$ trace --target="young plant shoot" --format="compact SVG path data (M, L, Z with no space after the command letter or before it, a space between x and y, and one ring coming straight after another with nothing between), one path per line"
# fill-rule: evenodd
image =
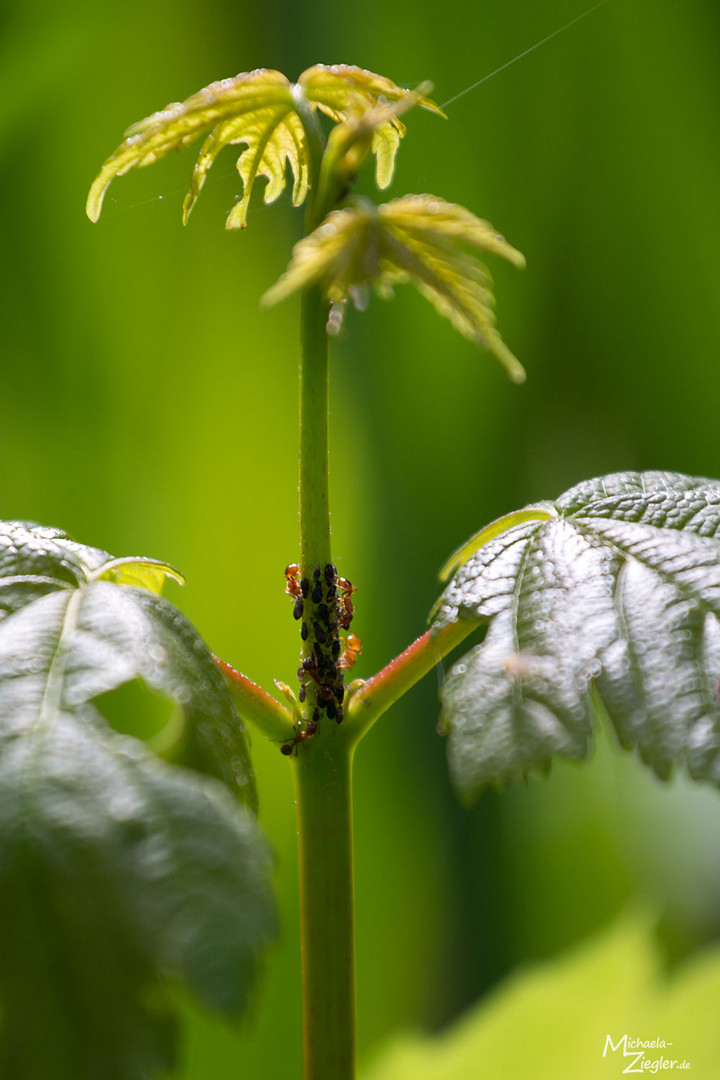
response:
M338 573L330 535L328 468L328 342L340 330L347 302L365 310L372 292L386 298L408 281L473 344L492 354L517 384L526 374L498 332L487 256L524 267L524 257L487 222L439 195L406 194L380 204L353 195L353 181L366 163L373 164L378 188L387 189L413 108L443 116L424 85L413 91L359 67L315 65L292 83L280 72L262 69L221 80L133 125L92 184L86 211L97 222L109 183L203 137L182 214L186 223L216 158L227 145L242 147L237 163L243 193L226 218L227 229L244 230L255 182L262 178L266 204L278 198L292 175L292 203L305 206L306 235L294 246L286 273L261 298L266 306L300 294L300 530L297 560L285 569L285 587L299 639L297 673L276 672L280 701L211 653L185 618L159 594L164 579L178 573L156 560L114 558L56 531L10 522L0 528L4 554L0 568L0 778L8 795L0 820L0 900L3 955L1 1073L15 1078L99 1076L119 1080L158 1075L175 1063L175 1019L163 977L181 977L204 1005L232 1018L243 1011L260 952L276 930L268 853L257 828L246 722L277 743L296 785L301 903L305 1080L352 1080L355 1074L352 810L352 758L358 742L391 705L481 624L485 639L453 666L442 694L452 776L462 799L471 801L485 785L546 768L555 756L583 759L590 749L598 697L624 745L664 778L676 767L720 785L720 483L659 472L617 474L580 484L553 501L528 506L485 527L449 559L430 629L369 680L352 679L362 643L352 628L357 584ZM173 765L107 725L94 701L101 695L137 677L177 702L171 732L157 746L173 749ZM85 963L70 979L42 928L51 917L68 949L82 938ZM68 1048L61 1061L41 1059L48 1041ZM43 880L42 900L28 882Z

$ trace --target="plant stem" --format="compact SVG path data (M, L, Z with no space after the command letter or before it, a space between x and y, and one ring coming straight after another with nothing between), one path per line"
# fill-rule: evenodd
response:
M355 1074L354 924L352 841L352 806L351 773L354 746L340 727L328 731L326 727L306 745L301 746L295 765L299 841L302 957L303 971L304 1080L352 1080Z
M301 323L300 423L299 479L300 511L301 563L303 576L310 578L316 566L322 568L331 562L328 477L328 352L326 328L328 313L328 305L318 288L309 288L302 294Z
M301 918L305 1080L354 1080L355 1065L354 946L351 777L353 739L327 715L319 722L315 687L309 690L303 717L303 731L312 723L313 736L296 747L295 770L297 806ZM328 475L328 350L326 329L328 305L318 288L306 289L302 298L300 400L300 538L302 575L312 582L314 571L331 563ZM304 658L317 657L319 648L328 651L327 633L318 641L317 621L307 613L318 614L318 605L306 598Z

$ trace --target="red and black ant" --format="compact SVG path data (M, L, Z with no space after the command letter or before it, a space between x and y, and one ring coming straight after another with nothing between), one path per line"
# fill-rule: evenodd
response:
M281 747L281 753L286 756L297 756L298 750L298 746L303 742L310 739L316 734L318 726L317 721L314 719L306 722L304 729L297 724L292 725L295 732L293 739L284 742Z

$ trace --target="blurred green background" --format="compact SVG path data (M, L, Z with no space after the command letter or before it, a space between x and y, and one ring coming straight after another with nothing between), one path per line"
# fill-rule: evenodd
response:
M282 272L302 223L286 196L268 209L256 202L246 233L225 233L224 217L240 190L231 150L218 161L187 229L179 213L192 168L192 150L115 182L97 227L83 216L87 187L129 123L224 76L265 65L295 76L316 61L358 63L408 86L431 78L442 103L582 12L579 0L495 0L330 2L131 0L115 4L6 0L0 9L0 214L2 225L0 514L64 527L79 539L119 554L152 554L183 569L189 586L172 594L219 653L270 690L274 676L292 681L298 647L282 572L297 557L296 302L262 313L257 298ZM487 217L528 257L526 274L495 266L500 328L529 373L524 388L511 385L494 359L476 352L411 289L350 318L332 353L331 474L334 542L339 570L358 584L355 624L365 646L357 674L368 677L423 630L445 556L485 522L532 500L553 497L580 479L619 469L661 468L720 477L718 340L720 333L720 9L715 0L612 0L448 108L448 120L411 114L391 194L431 191ZM589 768L557 767L549 780L487 794L472 812L460 809L448 785L442 741L436 736L437 686L430 676L379 725L358 752L356 802L359 1040L363 1057L402 1026L440 1027L518 963L548 956L606 923L631 902L645 902L661 915L672 956L720 933L720 795L679 782L664 787L602 737ZM189 1007L182 1080L229 1080L242 1074L261 1080L298 1075L300 1058L299 975L294 807L286 760L258 735L254 742L263 824L278 854L277 879L283 898L283 936L269 957L253 1015L235 1032Z

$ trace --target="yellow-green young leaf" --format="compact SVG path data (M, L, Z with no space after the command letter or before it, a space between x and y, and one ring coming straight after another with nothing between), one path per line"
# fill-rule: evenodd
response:
M381 290L408 280L462 333L480 347L488 349L501 361L514 381L524 381L525 371L504 343L496 328L491 278L487 267L464 248L500 255L521 269L525 264L524 256L505 241L488 222L481 220L466 209L431 195L409 195L377 207L365 200L358 200L353 206L332 212L315 231L295 245L288 271L262 298L268 306L311 284L320 282L329 301L340 309L348 297L362 296L371 283Z
M421 92L432 86L427 82L413 92L409 91L396 101L380 105L336 124L329 134L321 164L315 205L329 210L343 200L368 153L372 152L376 157L376 173L378 185L382 188L391 183L394 161L400 138L405 130L398 118L402 113L426 101Z
M439 579L444 582L448 580L463 564L483 546L488 542L516 525L535 520L548 520L557 516L557 512L551 503L531 506L503 516L497 519L477 532L454 552L446 562L439 573Z
M316 65L303 72L298 81L309 101L337 123L355 120L384 104L399 102L404 99L443 116L442 110L428 98L417 93L400 87L389 79L352 65ZM379 189L384 189L390 184L394 170L395 157L400 140L407 130L396 114L389 114L377 127L373 135L371 148L376 157L376 176Z
M205 140L193 173L191 188L183 203L183 221L186 222L204 183L206 175L219 152L227 145L245 143L248 147L237 160L237 168L243 183L243 197L227 217L226 224L227 229L245 228L249 203L255 179L259 176L266 176L267 182L264 193L264 203L269 204L279 197L286 185L285 177L286 167L289 161L294 177L292 197L293 205L298 206L304 202L309 187L308 160L303 124L295 111L285 103L278 103L220 123Z
M260 69L213 83L182 103L174 103L129 128L124 141L106 161L91 188L87 203L87 213L91 220L97 222L106 190L112 180L134 168L149 166L170 151L183 148L207 131L212 131L202 148L193 178L192 186L184 204L184 221L188 217L209 169L220 150L228 144L244 143L248 146L237 163L244 185L243 201L233 214L233 224L242 226L252 185L257 174L268 176L267 201L278 196L285 186L285 163L289 160L295 176L294 201L299 205L307 189L307 154L302 126L297 115L290 82L281 72L267 69Z
M292 199L295 206L303 203L309 186L309 154L305 130L297 105L303 98L311 110L319 109L338 123L357 118L380 105L400 101L411 95L414 103L443 115L431 100L399 87L390 80L352 66L338 65L331 67L318 65L305 72L295 86L278 70L260 69L213 83L181 103L174 103L131 126L124 141L106 161L90 190L86 209L91 221L98 221L106 189L115 177L151 164L172 150L181 149L202 135L208 134L197 160L190 189L183 204L183 219L186 223L210 168L224 146L244 144L246 148L236 163L243 183L243 197L227 219L227 228L244 228L254 181L260 175L267 179L264 197L266 204L275 200L285 188L286 167L289 162L294 178ZM385 187L391 180L396 150L405 128L396 115L390 115L373 135L372 149L376 156L378 185Z
M124 557L111 560L98 568L94 575L94 580L112 581L116 584L129 585L146 589L157 594L161 594L166 580L170 579L181 585L185 585L185 579L181 573L167 563L142 557Z
M486 1077L501 1080L617 1080L626 1074L688 1076L709 1080L720 1075L720 1044L714 1022L720 985L720 954L715 946L668 974L648 918L627 918L598 937L553 960L514 975L439 1035L427 1036L411 1033L398 1037L361 1075L362 1080L473 1080Z

